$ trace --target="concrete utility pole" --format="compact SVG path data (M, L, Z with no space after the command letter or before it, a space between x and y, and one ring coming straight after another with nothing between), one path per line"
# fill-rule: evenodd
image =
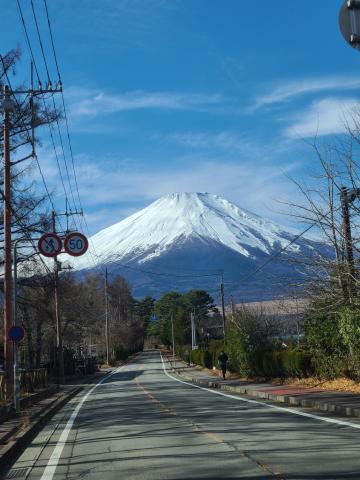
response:
M235 307L232 295L231 297L231 318L232 322L234 322L235 316Z
M109 321L108 296L108 271L106 267L105 272L105 332L106 352L106 364L109 365Z
M340 192L340 196L342 212L343 224L343 232L345 243L346 253L348 268L348 281L346 282L348 286L348 295L350 304L355 291L355 286L357 274L354 261L352 238L351 230L350 215L350 210L349 206L354 200L360 196L360 189L352 189L349 193L346 187L341 187Z
M222 311L223 329L223 334L224 342L225 344L226 336L225 330L226 328L226 319L225 310L224 291L224 279L223 272L221 272L221 278L220 291L221 295Z
M173 366L175 366L175 347L174 330L174 321L173 314L171 314L171 318L172 332L172 352L173 362Z
M196 336L195 317L193 312L190 313L191 326L192 344L192 349L193 351L196 347L197 348Z
M3 147L4 151L4 171L3 175L4 189L3 212L4 236L4 353L6 382L5 383L5 395L7 400L12 398L14 392L13 349L13 343L8 337L8 333L12 325L13 320L12 303L12 267L11 234L11 175L10 152L10 112L12 109L12 103L10 99L10 91L8 86L4 86L3 91L4 129L4 143Z

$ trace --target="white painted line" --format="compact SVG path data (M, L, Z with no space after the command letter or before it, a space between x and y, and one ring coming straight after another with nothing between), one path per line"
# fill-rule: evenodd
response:
M73 411L66 425L63 430L57 443L49 460L42 476L40 480L52 480L54 475L63 450L75 420L83 404L95 389L113 375L121 371L124 366L123 366L108 374L90 389L82 398Z
M188 382L179 379L173 376L167 372L163 358L161 352L160 354L164 373L171 379L183 384L187 385L218 395L245 402L247 403L260 405L272 409L277 410L284 413L288 413L317 420L324 422L357 429L360 429L360 424L350 422L336 419L323 417L318 415L304 412L300 411L294 409L270 404L263 402L229 394L212 389L204 387Z

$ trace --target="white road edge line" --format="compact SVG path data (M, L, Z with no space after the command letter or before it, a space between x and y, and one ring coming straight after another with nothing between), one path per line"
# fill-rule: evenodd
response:
M231 395L226 393L220 392L216 390L204 387L188 382L179 379L173 376L167 372L162 354L160 353L161 359L164 373L171 379L181 383L187 385L218 395L223 396L248 403L260 405L272 409L277 410L284 413L288 413L317 420L324 422L353 428L360 429L360 424L353 423L332 418L327 418L314 414L304 412L300 411L290 408L274 405L259 401L253 400L239 396Z
M96 388L103 383L114 374L119 373L124 366L119 368L108 374L104 377L87 392L82 398L73 411L66 425L63 430L57 443L49 460L42 476L41 475L41 480L52 480L54 475L63 450L66 444L69 435L75 420L82 406L87 399Z

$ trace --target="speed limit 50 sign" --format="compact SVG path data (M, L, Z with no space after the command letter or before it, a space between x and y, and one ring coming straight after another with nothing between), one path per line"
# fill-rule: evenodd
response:
M88 247L88 241L86 237L82 234L78 232L73 232L66 236L64 243L64 248L67 253L72 256L81 256L87 251Z

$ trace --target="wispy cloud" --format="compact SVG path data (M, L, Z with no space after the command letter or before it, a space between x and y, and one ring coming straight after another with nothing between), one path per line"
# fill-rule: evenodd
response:
M80 100L76 101L74 93L77 89L70 92L70 110L72 115L77 116L90 116L95 117L100 115L133 110L148 109L183 110L203 111L218 108L225 103L225 99L223 95L219 94L196 94L176 92L147 92L139 90L128 92L121 94L111 94L102 92L86 91L82 91Z
M181 146L196 149L200 149L203 151L216 149L230 153L247 153L249 152L254 153L255 146L243 136L229 131L223 131L216 133L186 131L188 132L175 132L166 136L166 140Z
M260 95L256 98L252 110L254 110L274 104L286 102L296 97L307 94L311 94L330 91L345 90L354 90L360 88L360 79L356 77L329 76L331 77L323 77L284 82L276 86L266 94Z
M319 101L313 102L309 108L292 117L292 125L288 126L284 131L285 136L289 138L303 138L315 136L320 136L345 133L346 125L352 123L351 119L355 112L360 112L360 101L352 98L342 99L331 97Z
M169 134L166 138L171 141L178 144L187 147L207 149L216 147L215 148L235 150L242 149L245 144L247 144L244 138L231 132L225 131L214 133L214 134L207 132L177 132Z
M163 195L175 192L188 191L208 192L218 194L243 207L266 216L274 217L274 211L280 209L277 200L290 198L293 194L293 187L285 176L284 171L275 166L263 164L256 167L258 175L254 176L254 164L250 162L244 164L222 163L219 158L200 161L194 166L189 165L185 168L174 171L172 167L164 168L118 168L114 166L108 169L90 162L83 164L78 167L80 181L80 194L86 209L91 211L94 222L91 226L92 230L101 228L119 221L131 212L128 203L129 198L137 206L133 210L138 210ZM294 163L286 166L285 171L290 172L297 168ZM98 183L98 177L103 181ZM96 214L101 211L101 215Z

